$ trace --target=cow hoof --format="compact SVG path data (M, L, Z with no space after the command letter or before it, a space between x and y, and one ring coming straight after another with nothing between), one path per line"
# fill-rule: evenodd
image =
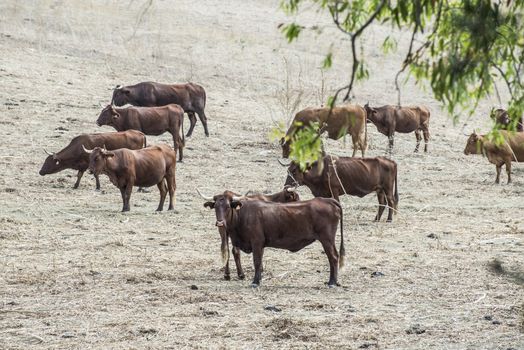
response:
M243 273L242 275L238 275L238 277L240 280L244 280L245 279L245 275Z
M328 288L334 288L337 286L334 284L328 284Z
M96 188L95 191L97 192L101 192L101 189L100 188Z
M256 283L252 283L251 286L253 289L260 287L258 286L260 285Z
M387 219L386 221L387 223L391 223L392 221L392 219Z
M131 210L128 208L124 208L126 209L122 209L122 213L124 212L128 212Z
M169 207L168 210L170 211L174 210L174 207Z
M230 276L231 275L224 275L224 280L225 280L229 281L231 279Z

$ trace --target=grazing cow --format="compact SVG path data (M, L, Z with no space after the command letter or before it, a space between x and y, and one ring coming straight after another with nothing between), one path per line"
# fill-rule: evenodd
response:
M348 134L352 136L353 152L353 158L359 148L362 153L362 157L364 157L367 144L366 112L360 105L343 105L345 106L334 107L330 112L330 108L325 107L317 108L308 108L301 111L296 114L294 119L284 138L281 139L282 152L283 158L288 158L290 153L290 145L296 131L315 122L319 123L321 133L327 130L329 138L336 140Z
M222 194L210 197L204 206L215 210L217 226L221 236L221 249L223 258L228 257L228 237L230 237L233 245L246 253L253 253L255 272L252 287L258 287L260 283L262 270L262 259L264 248L268 247L286 249L292 252L296 252L316 241L320 241L328 258L330 266L330 276L328 284L331 288L337 284L338 269L343 267L345 251L343 239L342 209L339 203L333 199L321 198L315 198L311 200L289 203L278 203L256 200L243 201L227 191ZM340 258L335 245L336 231L339 220L341 231Z
M142 82L135 85L127 86L122 87L118 86L114 89L111 103L120 106L127 104L146 107L162 106L170 104L179 104L187 114L190 120L190 128L186 136L190 137L196 124L196 118L195 113L198 115L204 127L206 136L209 136L207 125L207 118L204 111L206 103L206 94L203 87L194 83L176 84L164 84L153 82Z
M106 106L100 114L96 122L98 126L108 125L113 127L118 131L123 131L132 129L140 131L147 135L153 135L157 136L167 132L171 133L173 140L175 149L178 148L179 156L179 161L183 161L183 148L185 143L185 139L183 133L183 117L184 111L179 105L171 104L160 107L139 107L117 108L111 105Z
M112 183L120 189L123 202L123 207L122 212L130 211L130 198L133 186L148 187L157 185L160 192L160 200L157 211L162 211L167 192L169 191L169 206L168 211L174 209L175 194L176 186L175 178L176 162L176 152L167 145L158 145L136 150L130 150L125 148L109 151L104 148L96 147L92 150L89 150L84 147L84 151L90 155L89 164L89 168L95 175L106 174Z
M508 130L510 129L510 125L512 124L512 121L507 111L503 109L496 109L494 110L493 110L490 116L495 122L499 124L501 129ZM516 128L515 128L517 132L523 132L524 130L524 118L522 115L521 118L517 121L516 126Z
M306 185L315 197L332 197L338 201L340 196L346 194L354 196L363 197L372 192L376 192L379 203L379 209L374 221L379 221L387 204L389 209L387 221L392 222L393 210L397 209L398 202L397 175L397 163L384 157L368 158L339 157L328 155L323 158L321 165L317 162L304 171L293 161L289 166L285 185Z
M380 107L372 108L367 103L364 107L366 111L368 120L374 124L379 132L387 136L389 140L389 152L392 153L395 132L408 133L415 132L417 142L414 152L418 152L421 139L420 130L423 134L425 143L424 152L427 152L430 135L429 132L429 125L430 113L427 107L423 106L402 107L387 105Z
M299 201L300 199L295 187L285 186L283 190L274 194L269 195L259 194L254 194L241 196L237 194L230 191L225 191L224 193L229 196L234 197L241 201L246 201L259 200L269 202L277 202L281 203L294 202ZM233 245L231 250L233 254L235 262L237 273L239 279L244 279L245 277L243 270L241 266L240 252L239 248ZM224 280L230 280L229 257L229 250L225 265ZM208 200L213 197L207 197L201 194L197 188L197 192L205 199Z
M500 176L502 165L506 164L506 170L508 177L508 185L511 181L511 162L524 162L524 133L514 133L503 130L499 131L505 141L498 145L495 141L491 141L484 135L477 135L474 131L468 138L464 152L466 155L473 154L481 154L486 156L491 164L495 164L497 173L495 182L500 184Z
M100 147L105 147L109 150L119 149L120 148L139 149L146 146L146 139L143 133L135 130L130 130L123 132L115 132L92 134L83 134L75 137L65 148L58 152L52 153L45 151L48 155L39 173L41 176L59 172L65 169L71 169L78 170L77 176L77 180L73 188L78 188L81 179L84 173L89 167L89 156L83 151L82 144L89 148ZM95 174L96 186L96 190L100 190L99 176Z

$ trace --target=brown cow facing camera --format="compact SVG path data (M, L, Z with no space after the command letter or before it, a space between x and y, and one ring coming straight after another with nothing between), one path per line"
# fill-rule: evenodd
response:
M88 134L79 135L72 139L68 146L56 153L51 153L44 150L48 155L39 173L42 176L59 172L66 169L71 169L78 170L77 179L73 188L77 189L84 172L89 168L89 155L85 153L82 146L89 148L100 147L104 147L110 150L122 148L139 149L146 146L146 139L143 133L135 130L131 130L123 132L115 132ZM99 176L95 174L96 186L96 190L100 190Z
M222 256L226 257L228 253L228 236L233 245L246 253L253 253L253 259L255 271L252 287L256 288L260 284L262 269L262 258L265 247L284 249L296 252L318 240L322 245L329 261L330 269L329 287L337 286L338 270L343 267L345 252L343 234L342 208L336 200L328 198L316 198L306 201L287 203L277 203L258 200L242 201L230 192L226 191L208 199L203 206L215 210L216 222L221 238L221 246ZM341 229L340 256L335 245L336 232L339 220Z
M84 147L84 151L90 155L89 162L89 168L95 175L106 174L114 185L120 189L123 202L123 207L122 212L130 211L130 198L133 186L148 187L157 185L160 192L160 200L157 211L162 211L167 193L169 191L169 205L168 210L174 209L176 183L175 179L176 161L176 152L167 145L157 145L138 150L120 149L109 151L104 148L96 147L92 150L89 150Z
M177 104L187 113L190 120L190 127L186 136L190 137L196 124L196 118L195 113L198 115L204 127L205 135L209 136L207 124L207 118L204 111L206 103L206 93L203 87L195 83L175 84L165 84L153 82L142 82L134 85L124 86L118 86L114 89L111 104L118 106L129 104L136 106L149 107L162 106L170 104Z
M296 187L289 186L285 186L284 189L276 193L268 195L256 193L242 196L230 191L225 191L224 193L229 195L240 201L247 201L258 200L270 202L278 202L280 203L295 202L300 200L299 194L296 191ZM234 257L238 278L244 280L245 276L241 265L240 252L239 248L233 245L231 251ZM224 280L230 280L229 255L229 250L227 250L227 257L222 257L225 261L224 276ZM197 188L197 192L206 200L210 200L214 197L204 196Z
M184 110L179 106L175 104L171 104L160 107L134 107L120 108L109 105L104 108L100 114L96 122L98 126L108 125L113 127L118 131L133 130L137 130L142 132L147 135L152 135L157 136L167 132L171 133L173 140L175 149L178 149L179 155L179 161L183 161L183 150L185 143L185 139L183 133L183 120Z
M417 142L414 152L418 152L421 139L420 131L422 131L425 143L424 152L428 152L428 145L430 136L429 129L430 113L428 108L424 106L401 107L388 105L372 108L367 103L364 107L367 114L367 120L375 125L380 133L388 136L389 142L388 152L392 153L395 132L408 133L415 132Z

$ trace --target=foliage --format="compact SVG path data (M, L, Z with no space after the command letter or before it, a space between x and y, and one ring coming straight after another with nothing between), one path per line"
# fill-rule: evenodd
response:
M307 166L319 160L322 153L322 141L319 132L319 124L315 122L302 128L301 123L296 123L298 127L291 137L290 153L289 158L295 161L299 166L301 170L305 170Z
M284 11L290 15L296 14L300 8L312 4L321 10L327 11L331 17L336 28L351 38L353 65L349 83L340 89L327 103L331 106L336 104L339 93L345 92L345 101L350 99L354 81L366 79L369 75L362 58L358 57L356 42L370 24L374 22L387 23L394 28L411 30L412 34L409 48L396 80L399 105L400 101L399 75L409 67L409 73L418 81L427 80L436 99L444 104L456 122L462 110L472 114L481 98L498 91L497 83L503 82L512 97L508 102L508 111L514 126L524 111L524 86L520 76L523 72L524 56L524 0L491 1L487 0L398 0L394 1L378 0L282 0L281 5ZM281 28L290 42L302 35L305 27L294 22ZM396 48L396 42L388 36L382 45L386 54ZM333 60L333 53L329 52L323 62L325 68L330 67Z

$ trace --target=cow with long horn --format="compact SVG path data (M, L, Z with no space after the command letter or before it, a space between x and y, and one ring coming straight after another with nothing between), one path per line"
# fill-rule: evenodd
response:
M230 191L224 191L234 201L242 202L258 200L268 202L286 203L299 201L300 197L296 191L296 187L289 186L285 186L283 190L273 194L264 194L256 193L242 196ZM224 272L224 277L226 280L230 280L229 253L228 240L222 238L222 236L225 231L221 230L217 223L221 237L221 252L224 265L225 263ZM238 278L244 279L244 273L241 264L240 253L240 249L233 244L231 251L233 255L236 267ZM201 193L198 188L196 190L203 199L207 201L214 201L213 196L206 196Z
M342 208L336 200L328 198L315 198L311 200L288 203L279 203L257 200L238 200L229 190L214 196L212 200L205 201L204 206L215 211L216 219L216 225L220 231L222 256L227 258L229 237L233 246L246 253L253 253L253 258L255 270L252 287L259 287L262 271L262 258L265 247L284 249L296 252L316 241L320 241L328 258L330 267L330 277L327 286L332 287L337 286L338 270L343 267L345 251L343 237ZM335 245L336 233L339 220L341 229L340 250L340 256Z
M169 192L169 205L168 210L174 209L176 183L175 179L176 161L176 152L167 145L158 145L136 150L125 149L125 148L109 151L101 147L96 147L91 150L84 147L84 152L89 155L89 170L96 175L106 174L112 183L120 189L123 202L123 212L130 210L130 198L133 186L148 187L156 185L160 192L160 201L157 210L162 212L167 193Z
M92 134L82 134L72 139L68 146L55 153L50 152L44 149L44 152L49 155L45 160L39 172L42 176L59 172L66 169L73 169L78 171L77 176L77 180L73 188L78 188L81 179L84 173L88 168L89 164L89 156L82 150L82 145L92 148L99 147L106 145L109 150L121 148L138 149L142 148L146 146L146 139L143 133L134 130L130 130L125 132L115 132ZM100 184L98 175L95 175L96 185L96 189L100 191Z

